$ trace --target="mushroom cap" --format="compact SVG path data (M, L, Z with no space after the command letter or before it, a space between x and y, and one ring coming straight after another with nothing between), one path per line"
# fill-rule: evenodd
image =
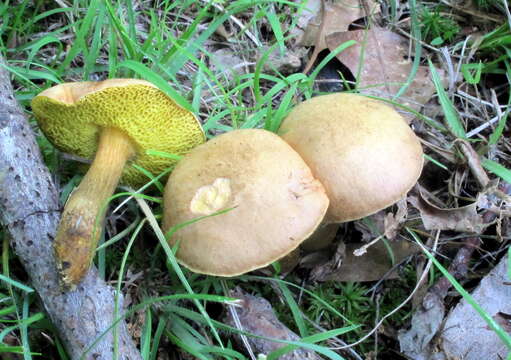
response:
M391 205L399 200L413 187L420 175L423 164L422 150L419 139L396 111L382 102L363 96L345 93L336 93L312 98L296 106L283 121L279 133L302 157L325 188L330 201L330 206L325 218L325 222L345 222L365 217Z
M166 231L175 226L206 215L212 215L182 227L169 238L170 245L180 244L176 256L179 262L195 272L221 276L234 276L265 266L286 255L298 247L300 243L310 235L321 222L328 207L329 202L321 183L314 178L309 168L298 154L276 134L261 129L245 129L225 133L195 148L180 161L170 176L165 189L163 227ZM228 210L219 214L220 210Z
M184 154L197 145L205 141L205 136L200 124L194 114L179 106L163 92L147 81L134 79L112 79L98 82L87 82L65 83L50 88L42 92L32 100L32 108L41 129L50 141L61 151L92 159L96 151L100 128L115 127L124 132L130 139L137 153L132 162L154 174L158 174L170 166L175 161L166 157L162 157L145 154L148 149L179 155ZM140 185L148 181L148 178L134 167L126 166L120 181L132 185Z

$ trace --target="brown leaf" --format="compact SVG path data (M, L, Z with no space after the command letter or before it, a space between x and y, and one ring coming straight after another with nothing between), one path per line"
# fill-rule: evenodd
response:
M296 26L291 30L291 34L295 39L295 43L299 44L301 45L304 37L306 33L307 26L316 17L321 10L321 0L308 0L304 5L303 3L303 8L300 13L296 21Z
M325 7L325 17L321 12L319 6L317 9L319 14L312 20L311 20L306 28L302 38L299 43L303 46L315 46L321 50L326 49L327 45L325 37L331 34L342 31L347 31L350 24L356 20L365 16L365 11L360 0L344 0L343 1L331 4L327 3ZM371 14L379 12L379 5L373 0L366 1ZM321 27L322 20L324 19L323 31L324 37L322 37L317 45L316 40Z
M440 346L449 359L479 360L484 359L505 359L508 354L509 350L499 337L496 332L488 328L486 322L478 313L474 306L465 299L461 299L445 320L443 328L440 334ZM508 277L508 259L506 255L493 270L483 278L478 286L471 294L473 301L479 305L487 314L499 322L509 321L505 314L511 314L511 286L507 285Z
M394 239L397 235L401 226L401 224L405 222L407 217L408 211L406 199L402 199L396 203L398 209L395 215L391 212L387 213L384 220L384 227L385 229L384 234L386 238L390 240Z
M333 33L325 37L327 45L331 52L340 45L350 40L354 40L358 43L337 54L337 58L348 67L356 78L360 64L362 64L358 81L361 92L365 94L391 99L406 81L412 68L412 62L407 58L408 52L408 40L388 30L381 28L374 28L369 30L361 30ZM409 107L417 111L431 98L435 91L434 85L430 79L429 67L419 66L413 82L409 86L406 91L398 100L401 104Z
M383 234L386 238L390 240L394 239L402 225L406 220L407 214L407 208L406 197L396 203L397 207L397 211L395 214L391 212L386 212L384 209L368 216L363 220L354 223L355 229L361 233L362 241L369 242Z
M278 320L270 303L264 298L251 295L245 292L241 288L237 288L231 292L230 296L237 298L241 300L241 307L234 307L232 311L228 311L224 320L229 326L236 327L236 322L241 326L243 330L262 337L291 341L297 341L301 338ZM268 340L263 338L247 337L247 340L255 353L267 354L286 345L285 343ZM284 360L321 360L313 351L303 349L297 349L287 353L278 358ZM237 341L243 346L243 342L237 334L236 337ZM232 315L236 315L237 319Z
M384 210L380 210L380 211L368 216L360 221L357 221L353 224L356 230L361 233L361 238L362 242L369 242L373 240L383 234L385 230L385 220L386 214Z
M323 278L318 278L319 281L344 281L363 282L380 280L393 266L387 249L383 241L379 242L368 248L365 254L361 256L356 256L352 253L366 243L354 243L346 244L345 254L340 267L327 274L323 274ZM413 243L406 241L393 241L388 243L391 247L395 262L398 263L407 257L419 251L419 248ZM387 279L398 278L398 272L394 271L388 275Z
M493 318L506 332L511 333L511 314L510 314L498 311L493 317ZM491 330L492 329L488 327L490 326L485 327L489 330Z
M430 355L431 343L442 324L445 313L445 307L443 303L443 299L432 293L425 294L425 296L419 309L412 317L410 330L400 329L398 336L401 351L411 359L433 359Z
M484 223L482 216L477 213L477 201L469 205L463 207L447 209L440 208L432 204L425 199L421 192L416 196L410 196L409 199L410 203L420 211L421 217L426 230L451 230L461 232L465 232L481 234L488 225Z

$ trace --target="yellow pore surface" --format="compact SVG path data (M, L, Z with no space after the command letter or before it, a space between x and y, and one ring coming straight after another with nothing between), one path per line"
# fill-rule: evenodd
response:
M92 159L95 153L101 128L114 127L124 132L130 138L137 153L132 162L157 175L176 161L168 158L146 154L146 150L154 150L179 155L183 155L205 140L204 132L194 114L180 107L164 93L149 82L131 79L114 79L100 82L65 83L46 90L32 100L32 107L40 127L50 141L61 151ZM126 166L123 173L122 182L135 186L141 185L150 179L131 166Z

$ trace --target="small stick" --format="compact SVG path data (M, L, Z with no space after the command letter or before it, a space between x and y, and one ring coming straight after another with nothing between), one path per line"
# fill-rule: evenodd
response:
M455 142L459 143L461 151L462 151L466 158L471 171L473 175L482 189L485 189L489 183L489 178L486 173L481 164L479 155L475 151L471 145L465 140L458 139Z

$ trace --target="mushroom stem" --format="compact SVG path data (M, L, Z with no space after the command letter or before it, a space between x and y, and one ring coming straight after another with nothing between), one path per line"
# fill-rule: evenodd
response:
M73 289L76 285L86 274L92 260L103 226L105 215L105 210L108 199L113 194L118 183L126 163L135 153L135 149L128 136L118 129L110 128L103 128L100 133L98 148L94 160L79 186L71 194L65 206L55 240L54 245L57 266L60 274L63 287L67 289Z
M322 250L328 247L335 239L338 229L339 231L340 223L331 223L323 222L315 231L312 235L307 238L300 246L303 249L308 252L312 252Z

